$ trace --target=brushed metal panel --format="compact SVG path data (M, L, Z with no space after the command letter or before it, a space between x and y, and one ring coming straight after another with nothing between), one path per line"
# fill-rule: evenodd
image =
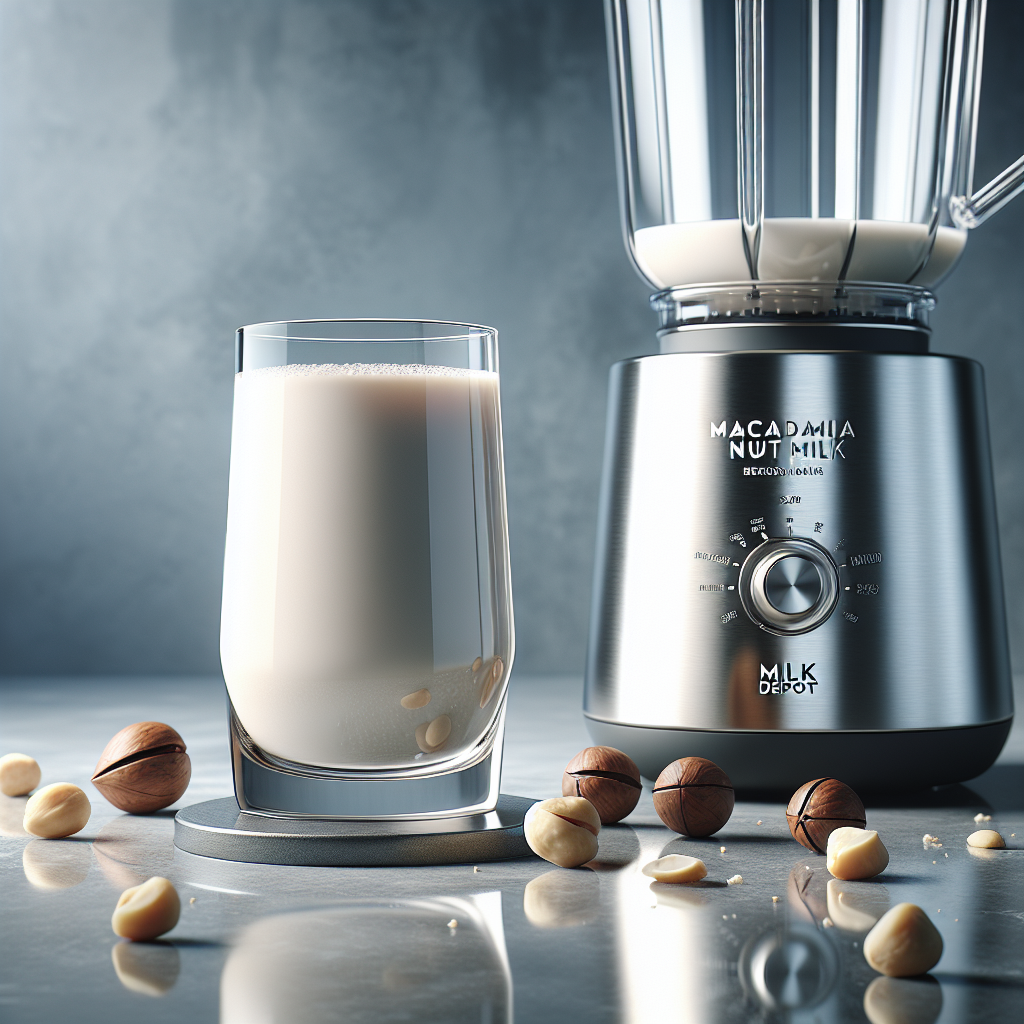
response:
M761 353L671 353L628 360L613 366L584 706L587 715L607 721L659 727L701 729L858 730L947 728L998 721L1012 714L1012 693L981 366L971 360L939 356L845 352ZM840 598L833 615L809 633L773 636L749 618L739 598L740 565L758 543L793 535L824 546L840 569Z

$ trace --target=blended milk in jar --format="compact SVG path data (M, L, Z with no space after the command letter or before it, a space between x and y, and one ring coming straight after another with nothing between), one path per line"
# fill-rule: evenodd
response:
M272 756L301 764L354 769L413 767L454 758L478 742L498 714L510 659L509 611L503 604L505 524L501 469L498 374L432 365L354 364L291 364L244 370L236 375L221 637L222 666L233 710L254 745Z

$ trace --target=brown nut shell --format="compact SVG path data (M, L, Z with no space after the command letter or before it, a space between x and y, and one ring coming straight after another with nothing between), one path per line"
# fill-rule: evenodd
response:
M687 757L675 761L664 769L656 781L654 791L654 806L659 816L668 827L681 834L696 837L709 836L722 828L731 816L735 802L733 786L727 774L712 761L699 757Z
M834 778L822 778L807 782L794 793L787 808L787 820L793 837L806 848L820 854L825 854L829 837L833 831L841 827L866 828L866 816L864 806L860 798L849 786Z
M582 797L590 802L598 811L602 824L611 824L619 821L633 811L639 800L642 789L639 770L631 758L623 752L609 746L593 746L580 751L568 764L562 777L562 795Z
M167 724L152 721L136 723L124 728L113 737L104 749L92 778L93 784L110 803L124 811L137 814L149 813L167 806L180 798L189 784L191 767L185 744L180 735Z

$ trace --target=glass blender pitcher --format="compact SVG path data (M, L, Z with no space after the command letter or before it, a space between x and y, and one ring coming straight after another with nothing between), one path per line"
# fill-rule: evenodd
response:
M922 296L904 287L931 288L953 268L963 250L967 233L1024 188L1024 157L973 196L971 190L985 11L984 0L777 0L743 0L732 5L691 0L624 0L608 4L608 20L627 247L639 272L658 292L725 282L806 283L808 303L800 303L793 288L782 289L783 304L804 313L830 306L828 285L868 282L896 287L891 296ZM737 297L714 306L723 317L759 308ZM865 301L864 313L884 311L885 300Z
M607 19L625 236L633 264L654 289L661 353L613 366L584 707L591 735L632 755L648 780L676 757L695 754L716 760L740 787L788 787L829 773L866 789L898 776L909 787L969 779L995 761L1013 713L982 371L973 361L928 355L930 289L955 266L971 228L1024 189L1024 157L975 194L972 179L985 12L983 0L608 0Z

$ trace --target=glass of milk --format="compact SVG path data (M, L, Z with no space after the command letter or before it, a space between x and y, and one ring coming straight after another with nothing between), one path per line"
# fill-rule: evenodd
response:
M337 320L268 323L238 330L221 631L221 660L229 698L236 796L242 810L271 815L391 819L457 816L493 810L497 802L506 689L514 648L495 330L472 325L419 321Z

